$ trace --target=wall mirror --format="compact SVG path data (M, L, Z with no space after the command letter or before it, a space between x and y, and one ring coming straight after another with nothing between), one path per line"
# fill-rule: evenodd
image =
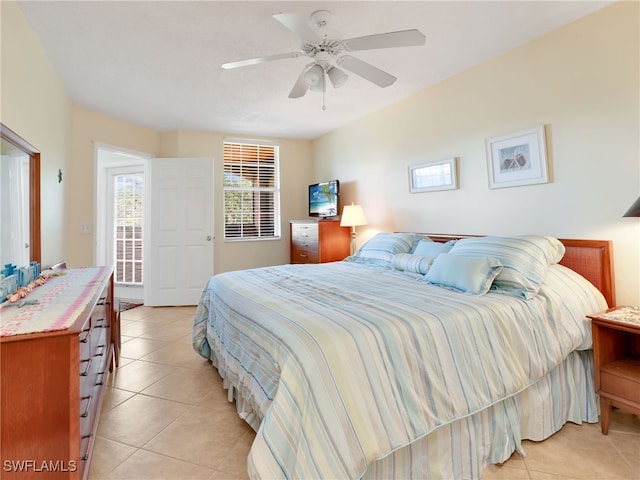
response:
M28 265L31 260L41 263L40 196L40 152L20 136L4 125L0 123L0 259L1 265L12 263L18 266Z

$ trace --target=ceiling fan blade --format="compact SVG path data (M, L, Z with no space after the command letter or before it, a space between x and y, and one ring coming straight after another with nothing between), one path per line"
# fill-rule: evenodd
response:
M303 54L299 52L290 52L288 53L278 54L267 56L259 57L238 61L225 63L221 65L221 68L226 69L230 69L263 63L276 60L288 58L294 58L298 57Z
M273 18L280 22L288 29L300 37L305 42L313 42L318 41L321 39L317 32L313 29L307 19L296 14L281 13L279 14L274 14Z
M303 70L298 78L291 91L288 98L299 98L304 96L308 90L309 86L305 80L304 76L309 66L308 64Z
M347 55L340 57L337 61L338 65L383 88L391 85L396 81L396 77L387 73L368 63L351 56Z
M425 36L417 29L408 30L378 34L347 39L342 42L346 49L353 51L376 49L415 46L425 45Z

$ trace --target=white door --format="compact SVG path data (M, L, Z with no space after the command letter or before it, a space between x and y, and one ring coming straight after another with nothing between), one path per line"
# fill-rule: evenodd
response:
M154 158L149 161L147 207L145 211L148 236L144 252L145 283L144 304L148 306L165 306L196 305L206 282L213 273L213 158L176 158L164 159Z

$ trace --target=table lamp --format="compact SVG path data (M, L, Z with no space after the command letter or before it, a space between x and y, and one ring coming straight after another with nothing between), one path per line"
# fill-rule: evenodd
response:
M361 206L352 204L353 205L348 205L343 208L340 225L342 227L351 227L352 230L351 235L351 255L355 254L356 238L356 232L355 227L358 226L367 225L367 221L365 215Z

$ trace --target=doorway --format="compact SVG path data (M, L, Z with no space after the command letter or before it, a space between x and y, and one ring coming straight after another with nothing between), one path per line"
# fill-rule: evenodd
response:
M144 266L143 262L144 232L145 177L149 155L105 145L96 145L97 171L96 184L96 243L95 264L100 265L112 265L114 269L114 297L142 302L144 296Z

